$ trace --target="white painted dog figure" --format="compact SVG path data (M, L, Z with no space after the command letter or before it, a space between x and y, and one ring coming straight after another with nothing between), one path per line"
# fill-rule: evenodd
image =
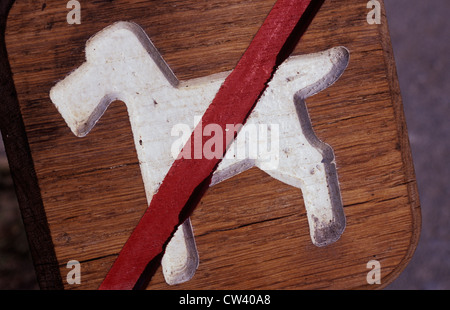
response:
M87 41L86 48L86 62L53 87L50 92L50 98L74 134L80 137L87 135L113 100L122 100L127 106L147 198L149 203L174 161L172 130L176 124L193 124L194 117L203 115L229 72L181 82L177 79L145 33L138 25L128 22L118 22L104 29ZM245 143L235 144L239 141L249 142L247 136L241 137L248 125L275 124L280 135L271 135L270 140L278 146L279 152L269 154L271 158L245 158L226 156L219 165L213 176L211 186L254 166L263 170L273 177L302 191L306 208L312 242L318 246L325 246L338 240L345 227L345 219L332 148L318 139L313 132L304 99L328 87L338 79L348 65L349 53L344 47L336 47L320 53L290 57L279 67L229 150L245 147ZM174 284L190 280L198 266L198 255L189 218L180 226L168 245L162 261L164 275L167 283ZM266 145L268 137L258 137L258 143Z

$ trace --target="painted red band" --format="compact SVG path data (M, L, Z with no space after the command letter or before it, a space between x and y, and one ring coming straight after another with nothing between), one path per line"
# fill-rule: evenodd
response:
M194 193L204 192L209 184L210 178L221 159L188 159L180 158L175 161L137 226L132 233L101 285L99 289L133 289L150 262L159 256L178 225L186 219L180 218L183 211ZM208 108L196 130L203 132L203 128L209 124L217 124L221 126L224 133L226 124L243 124L262 93L276 68L278 56L291 33L300 20L311 0L278 0L237 65L222 85L211 104ZM223 151L233 140L225 135ZM193 151L194 132L189 142Z

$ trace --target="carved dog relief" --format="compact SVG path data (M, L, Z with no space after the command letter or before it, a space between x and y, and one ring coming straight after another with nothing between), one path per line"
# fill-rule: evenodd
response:
M195 118L204 114L229 72L186 81L179 81L141 28L134 23L118 22L97 33L86 43L86 62L58 83L51 89L50 98L74 134L80 137L87 135L113 100L122 100L127 106L146 194L149 204L168 171L181 149L173 148L178 138L173 136L173 128L178 124L194 124ZM349 51L343 47L336 47L319 53L291 57L281 64L232 144L213 175L211 186L255 166L277 179L302 190L309 223L311 239L316 246L325 246L338 240L345 228L345 220L332 147L318 140L313 130L304 100L330 86L342 75L349 61ZM187 281L193 276L198 266L199 260L190 221L180 226L168 245L162 261L164 277L169 285ZM264 126L272 130L271 134L259 135L252 140L248 133L252 127ZM275 151L267 153L251 152L257 146L267 147L269 141Z

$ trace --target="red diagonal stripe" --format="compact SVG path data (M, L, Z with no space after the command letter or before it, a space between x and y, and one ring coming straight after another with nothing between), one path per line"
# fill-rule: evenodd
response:
M183 210L195 192L198 199L208 186L210 177L221 159L186 159L180 158L175 161L137 226L126 243L100 287L100 289L133 289L149 263L159 256L178 225L183 222L185 218L180 218ZM312 0L278 0L237 65L221 87L205 113L197 129L202 131L207 124L217 124L221 126L224 133L226 124L243 124L262 93L276 68L278 55L308 6ZM224 139L224 150L232 141ZM194 133L189 142L193 150Z

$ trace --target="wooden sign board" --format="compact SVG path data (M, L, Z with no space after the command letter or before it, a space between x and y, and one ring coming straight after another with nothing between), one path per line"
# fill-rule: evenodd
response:
M81 2L79 23L69 23L67 1L6 1L2 8L6 47L1 54L2 97L0 124L41 288L97 289L148 206L126 107L122 102L114 102L88 136L79 139L73 135L49 98L50 88L84 62L86 41L100 30L118 21L132 21L143 28L179 80L197 78L233 69L274 4L275 0L243 1L226 0L142 1L118 0ZM319 52L337 46L344 46L351 52L348 68L335 84L306 101L314 131L320 139L333 147L346 219L346 229L338 241L325 247L317 247L311 243L302 193L297 189L275 180L257 168L253 168L210 188L192 213L191 219L200 259L199 267L192 280L173 286L167 285L159 267L148 285L148 289L352 289L385 287L404 269L415 251L420 229L420 207L402 105L384 9L381 0L380 23L369 23L367 17L371 10L364 1L325 0L294 50L293 55ZM81 284L67 282L68 261L80 262ZM381 284L372 284L368 276L372 268L371 261L379 262Z

